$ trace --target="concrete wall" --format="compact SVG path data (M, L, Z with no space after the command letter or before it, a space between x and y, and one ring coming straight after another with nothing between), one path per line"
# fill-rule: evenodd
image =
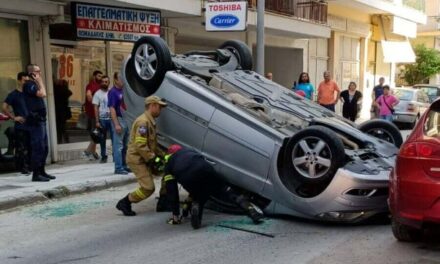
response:
M265 46L265 72L273 72L273 80L287 88L291 88L293 84L298 78L299 74L303 71L303 56L304 50L296 48L285 48L269 46ZM253 47L254 61L256 60L255 56L256 46Z

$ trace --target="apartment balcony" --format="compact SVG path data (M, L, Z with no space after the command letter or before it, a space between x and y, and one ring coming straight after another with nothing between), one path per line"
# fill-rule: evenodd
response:
M357 9L368 14L388 14L399 17L418 24L425 24L427 20L427 17L425 13L425 0L332 0L329 4L343 6Z
M287 16L302 20L325 25L327 24L327 10L328 5L325 1L315 0L265 0L265 8L266 12ZM249 8L253 9L257 8L257 0L248 0L249 4Z

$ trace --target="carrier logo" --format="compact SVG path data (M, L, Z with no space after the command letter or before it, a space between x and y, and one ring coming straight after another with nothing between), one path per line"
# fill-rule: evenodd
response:
M233 15L229 14L222 14L212 17L210 21L211 23L211 24L217 27L223 28L227 28L232 27L238 24L239 22L239 18Z

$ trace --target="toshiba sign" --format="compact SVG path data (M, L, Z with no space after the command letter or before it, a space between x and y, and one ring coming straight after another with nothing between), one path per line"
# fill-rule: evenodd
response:
M205 4L206 12L205 16L206 18L205 23L205 27L207 31L242 31L246 30L247 22L247 2L243 1L244 2L209 2Z

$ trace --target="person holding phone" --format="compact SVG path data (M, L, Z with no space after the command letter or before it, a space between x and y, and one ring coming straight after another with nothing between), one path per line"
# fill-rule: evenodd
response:
M25 126L27 127L30 134L31 156L31 168L33 172L32 181L44 182L55 178L55 176L49 175L45 170L45 165L48 154L48 141L46 127L46 119L47 111L44 99L46 96L46 89L43 81L41 77L41 71L39 66L35 64L31 64L27 66L27 70L30 80L26 81L23 87L24 100L27 107L27 115L25 119Z

